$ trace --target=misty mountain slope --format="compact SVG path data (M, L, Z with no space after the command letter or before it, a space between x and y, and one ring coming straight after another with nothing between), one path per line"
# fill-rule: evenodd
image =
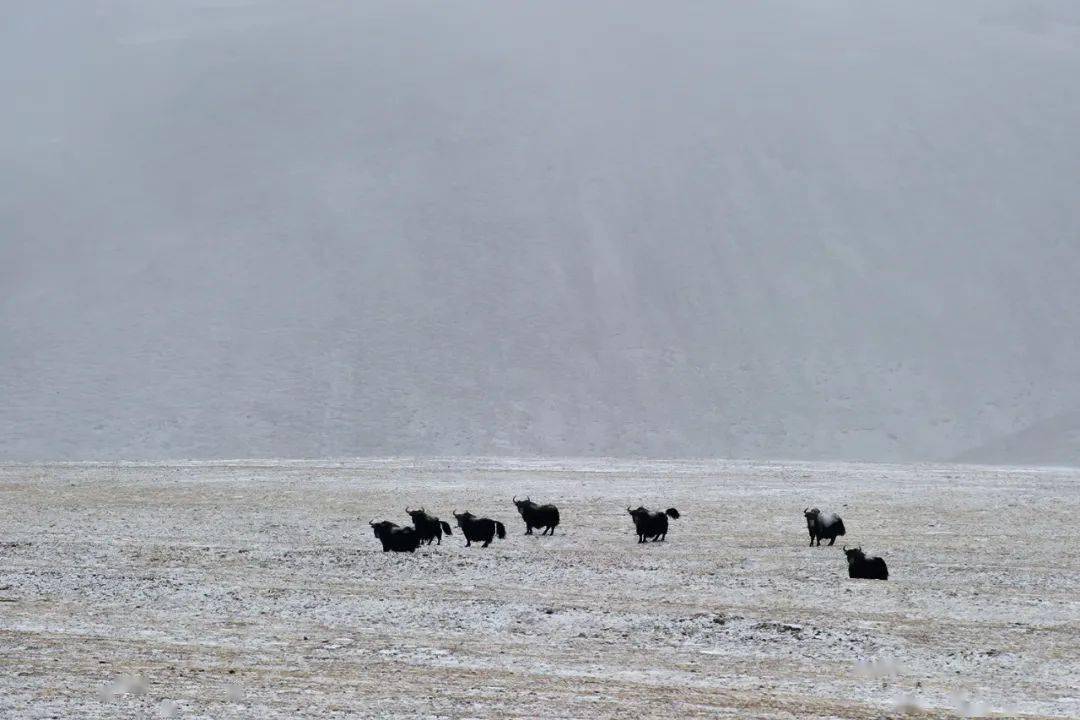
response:
M995 438L985 445L969 450L958 457L958 461L991 464L1033 464L1074 466L1080 463L1080 412L1073 412L1040 421L1010 436Z
M755 3L466 3L191 2L24 6L0 33L0 77L12 100L0 137L0 458L286 456L479 453L689 455L796 458L925 459L954 458L1080 408L1080 14L1066 2L916 2L902 8L792 1ZM1080 454L1064 440L1039 451L1055 463Z

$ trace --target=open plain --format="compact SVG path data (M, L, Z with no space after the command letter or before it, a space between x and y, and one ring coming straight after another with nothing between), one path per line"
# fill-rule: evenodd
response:
M652 462L610 460L396 459L331 462L242 461L229 463L0 465L0 718L685 718L1080 717L1080 471L822 463ZM405 505L422 506L454 524L450 511L467 509L505 522L509 535L486 549L464 547L460 532L412 555L383 554L367 525L372 518L406 522ZM562 523L554 537L527 536L510 500L514 494L560 505ZM625 507L679 508L665 543L637 544ZM834 547L809 547L802 509L810 504L841 513L849 533ZM891 574L889 582L848 580L840 542L886 557Z

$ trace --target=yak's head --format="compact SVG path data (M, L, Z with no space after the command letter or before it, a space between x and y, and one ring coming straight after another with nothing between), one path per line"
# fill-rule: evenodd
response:
M475 516L469 512L465 512L460 514L455 511L454 510L453 514L457 521L458 527L464 527L464 523L470 522Z
M651 515L651 511L640 505L637 509L632 509L628 506L627 509L628 513L633 517L636 522Z
M851 564L865 559L865 555L861 548L861 547L853 549L847 549L845 544L842 548L846 556L848 563Z
M519 513L523 514L528 509L535 507L535 503L532 503L530 498L527 495L527 498L523 500L518 500L514 495L513 502L517 508Z
M382 538L386 534L398 527L395 523L388 521L374 522L369 520L369 525L372 527L374 535L378 538Z
M808 508L804 510L804 514L808 527L812 529L814 526L820 514L820 510L817 508Z
M410 517L414 523L422 522L424 520L428 517L424 508L417 510L411 510L406 506L405 511Z

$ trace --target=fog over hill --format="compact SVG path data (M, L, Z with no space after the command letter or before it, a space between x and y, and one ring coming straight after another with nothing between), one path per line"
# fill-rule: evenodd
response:
M1080 463L1080 5L1070 0L595 2L76 1L8 4L0 32L0 364L0 459L182 458L412 454L634 455Z

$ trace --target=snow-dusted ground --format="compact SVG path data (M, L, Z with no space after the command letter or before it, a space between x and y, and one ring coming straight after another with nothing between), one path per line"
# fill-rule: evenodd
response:
M933 466L455 459L406 461L188 463L177 465L10 465L0 470L0 717L15 718L656 717L878 718L907 710L935 717L969 713L1080 717L1080 472ZM464 508L506 521L510 535L488 549L464 548L459 535L413 555L382 554L366 525L368 518L404 519L404 505L422 505L446 518ZM838 510L850 529L846 541L884 555L893 575L888 583L848 580L840 547L809 548L801 512L807 504ZM524 537L509 498L516 493L560 504L564 523L555 537ZM683 511L664 544L636 545L624 507L641 503Z

